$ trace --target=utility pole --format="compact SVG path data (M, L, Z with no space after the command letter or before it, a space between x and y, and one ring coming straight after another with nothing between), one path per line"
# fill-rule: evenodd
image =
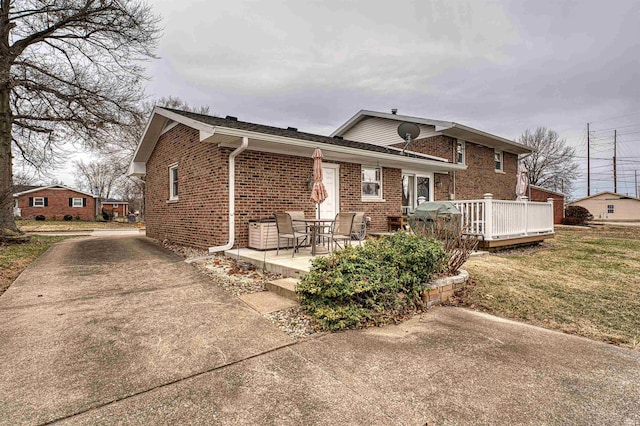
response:
M590 196L590 144L590 125L591 124L587 123L587 196Z
M617 176L616 161L617 141L617 130L614 130L614 141L613 162L613 171L614 189L614 193L617 193Z
M638 187L637 174L637 170L634 171L635 183L635 195L637 199L638 197Z

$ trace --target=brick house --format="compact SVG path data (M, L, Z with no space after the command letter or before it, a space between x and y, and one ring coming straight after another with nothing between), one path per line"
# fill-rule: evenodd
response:
M29 187L29 189L16 188L19 192L13 193L14 201L14 213L19 216L25 219L35 219L36 215L44 215L47 220L62 220L65 215L71 215L75 220L78 216L81 220L94 220L96 213L96 197L90 194L61 185L50 185L52 186Z
M128 212L128 202L120 200L114 199L105 199L100 201L101 212L105 212L114 217L125 217Z
M408 144L406 150L438 157L455 164L465 165L465 169L422 174L416 171L402 170L403 188L403 207L405 211L416 207L420 196L426 196L426 200L463 200L482 199L485 193L492 193L496 199L511 200L516 198L515 189L517 177L518 156L532 152L529 148L516 142L453 122L427 119L397 114L397 109L389 113L361 110L330 135L382 146L402 148L406 145L400 138L397 131L399 124L404 122L416 124L420 130L420 135Z
M291 127L286 129L244 122L234 117L219 118L166 108L155 107L130 166L129 175L146 177L146 220L147 236L161 240L166 239L179 244L207 248L211 251L247 246L249 221L272 216L276 210L303 210L308 217L333 218L337 211L363 211L371 218L370 229L374 231L387 231L388 217L402 214L406 199L423 197L427 200L449 199L449 188L471 194L493 191L500 195L515 197L515 164L518 153L529 152L527 148L502 138L460 126L446 134L435 134L441 130L434 125L430 135L453 143L455 134L475 143L493 144L488 156L477 154L470 142L466 152L469 161L455 162L454 145L447 156L417 152L418 143L403 152L401 139L397 134L384 144L374 137L368 142L363 137L323 136L301 132ZM324 182L330 197L317 208L309 198L313 162L311 156L315 148L322 148ZM487 184L460 182L460 177L477 179L486 175L492 178ZM501 170L496 172L493 154L497 148L501 148ZM470 166L466 163L472 163L478 171L464 174ZM438 154L446 154L445 149L439 148Z

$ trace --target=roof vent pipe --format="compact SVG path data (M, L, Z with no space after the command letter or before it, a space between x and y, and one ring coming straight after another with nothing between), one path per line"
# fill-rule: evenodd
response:
M229 235L227 244L222 246L212 247L208 249L209 253L214 253L222 251L230 250L233 246L235 242L235 157L245 150L248 146L248 137L243 137L241 145L232 152L229 157L229 186L228 191L229 201Z
M392 108L391 111L392 114L395 115L397 114L398 109L396 108Z

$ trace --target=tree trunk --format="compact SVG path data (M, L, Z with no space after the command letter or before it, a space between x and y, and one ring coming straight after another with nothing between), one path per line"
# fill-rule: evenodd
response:
M10 104L11 85L10 81L11 53L8 48L9 42L10 23L8 17L9 1L3 0L0 21L0 61L0 236L14 232L19 232L14 220L13 207L12 154L12 112Z

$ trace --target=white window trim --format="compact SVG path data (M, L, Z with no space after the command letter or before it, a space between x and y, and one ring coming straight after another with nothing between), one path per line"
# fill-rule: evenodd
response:
M457 139L455 155L457 164L461 164L466 165L466 144L465 140ZM458 153L457 149L459 143L460 144L462 149L462 162L458 162Z
M168 201L170 202L177 201L179 198L179 188L178 191L178 195L174 195L173 192L173 175L172 170L174 169L178 169L178 163L174 163L168 166L169 196ZM179 177L178 179L178 185L179 183Z
M361 202L381 202L385 201L383 197L384 192L383 191L383 169L381 166L369 165L361 165L361 174L360 172L361 179L360 183L361 195ZM375 196L367 195L363 194L362 189L362 182L363 184L362 177L363 171L365 168L370 169L380 169L380 194Z
M41 208L45 207L44 202L44 198L46 197L34 197L33 200L33 207L36 207ZM39 200L41 200L42 205L36 205L36 201Z
M498 150L494 150L494 154L499 154L500 156L500 167L499 169L495 168L495 155L494 158L494 168L496 173L504 173L504 155L503 151Z
M73 208L80 208L84 207L83 198L73 198L72 205ZM79 200L79 205L76 205L76 200Z

